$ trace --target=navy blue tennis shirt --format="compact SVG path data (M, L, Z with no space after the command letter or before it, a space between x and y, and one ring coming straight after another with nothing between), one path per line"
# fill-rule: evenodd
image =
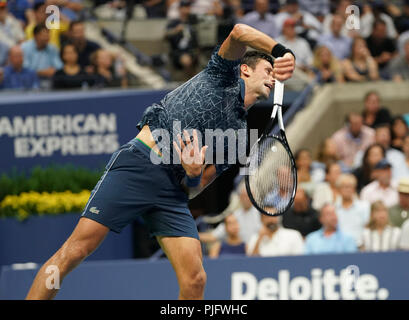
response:
M247 126L247 112L244 108L244 99L245 87L244 82L239 76L239 70L240 60L231 61L218 56L218 46L214 51L205 69L182 85L167 94L161 101L150 106L146 110L137 126L140 130L145 125L149 125L151 132L163 155L167 152L171 155L173 150L172 141L176 139L175 135L188 128L200 131L202 138L202 145L205 145L205 133L207 129L213 130L220 129L224 132L229 129L233 129L237 133L240 128L246 132ZM228 160L228 147L227 136L224 140L224 163L216 162L216 142L213 143L213 159L218 176L232 165ZM245 150L247 141L246 136L236 134L236 159L240 159L244 155L237 152ZM174 168L179 182L186 174L180 164L170 164ZM170 140L165 143L162 139L163 132L168 132Z

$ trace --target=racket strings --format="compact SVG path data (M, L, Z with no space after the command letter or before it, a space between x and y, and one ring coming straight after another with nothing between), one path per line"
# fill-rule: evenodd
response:
M294 170L290 156L281 141L273 137L269 137L262 140L251 154L249 177L249 187L254 200L261 209L271 214L281 214L287 209L292 198L295 182Z

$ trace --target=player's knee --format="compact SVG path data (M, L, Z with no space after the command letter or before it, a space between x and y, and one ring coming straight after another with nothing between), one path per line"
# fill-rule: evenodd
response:
M203 269L193 274L192 274L185 278L184 285L184 289L189 292L200 295L204 290L206 284L207 276L204 270Z

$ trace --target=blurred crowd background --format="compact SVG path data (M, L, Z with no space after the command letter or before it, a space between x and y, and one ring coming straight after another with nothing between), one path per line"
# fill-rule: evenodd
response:
M125 1L9 0L0 2L0 87L2 91L88 90L106 88L134 88L174 85L192 77L205 66L211 53L226 37L236 23L244 23L262 31L292 50L296 54L297 68L288 86L296 90L313 81L322 84L330 83L387 81L398 82L409 81L409 1L283 0L153 0ZM368 251L409 250L409 101L406 114L396 114L383 102L379 91L367 91L359 109L347 115L344 126L330 136L322 138L317 155L308 149L295 150L299 186L293 207L281 218L260 215L249 201L241 175L235 170L234 187L226 207L204 220L201 214L209 204L194 203L193 214L197 217L205 254L214 257L230 254L269 256ZM159 248L146 235L143 225L136 225L135 241L138 245L138 257L147 257ZM52 5L58 7L60 15L59 28L49 29L50 13L46 10ZM96 22L102 35L94 31ZM155 76L150 84L148 75ZM131 41L134 35L139 41ZM157 35L158 24L161 32Z

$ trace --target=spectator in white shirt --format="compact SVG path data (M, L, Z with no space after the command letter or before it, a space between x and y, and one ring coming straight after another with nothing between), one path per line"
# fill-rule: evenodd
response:
M336 209L340 230L345 233L353 237L358 247L361 243L362 232L369 220L370 212L370 206L368 202L358 198L356 193L357 181L355 176L351 174L341 174L337 181L337 186L340 193L340 197L336 202Z
M279 216L272 216L262 215L261 219L262 223L262 227L259 232L253 235L248 243L247 252L248 256L260 256L264 257L273 256L302 255L304 248L303 238L300 233L295 230L284 228L280 225Z
M329 203L333 204L336 200L339 195L339 191L336 185L337 180L342 172L340 164L336 162L332 162L327 164L325 172L326 172L325 181L318 184L314 190L312 201L312 207L316 210L320 211L323 205Z
M363 232L362 239L362 251L372 252L391 251L399 249L401 232L399 228L391 226L389 222L388 210L382 201L375 201L371 206L371 213L370 220L367 226Z
M11 47L21 42L25 39L25 35L21 25L19 21L10 14L9 13L6 2L0 2L0 41L1 41Z
M360 195L361 199L367 201L372 204L376 201L381 200L389 208L393 206L398 203L399 199L396 184L391 182L392 175L391 170L391 165L385 158L375 165L373 173L375 180L363 188Z

